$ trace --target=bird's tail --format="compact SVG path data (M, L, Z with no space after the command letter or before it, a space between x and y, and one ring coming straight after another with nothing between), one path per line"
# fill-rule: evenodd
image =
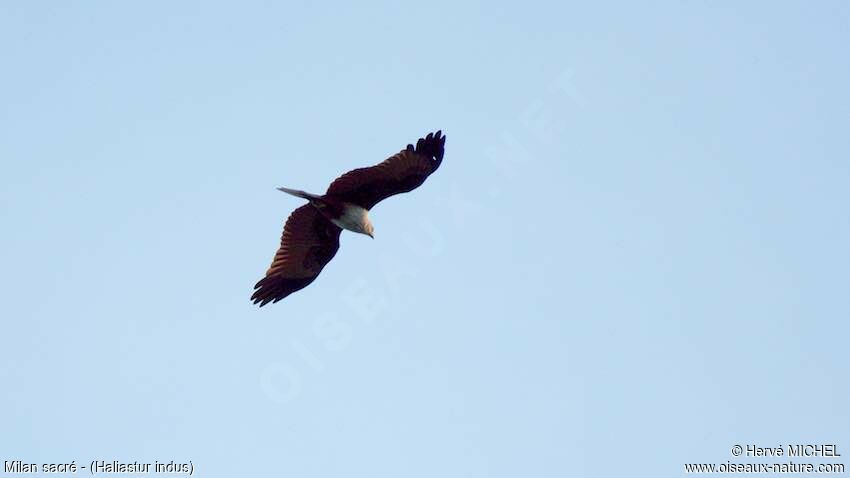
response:
M277 189L288 194L299 197L309 200L315 200L320 198L321 196L316 195L299 190L291 189L283 187L278 187Z

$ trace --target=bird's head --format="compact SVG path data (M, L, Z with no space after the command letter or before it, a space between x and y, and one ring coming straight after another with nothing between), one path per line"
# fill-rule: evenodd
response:
M337 224L337 225L345 229L358 233L370 236L374 239L374 227L369 217L368 210L362 208L358 206L348 206Z
M372 237L374 240L374 227L369 217L367 210L360 208L362 209L356 210L355 215L359 216L354 222L353 226L355 226L350 230Z

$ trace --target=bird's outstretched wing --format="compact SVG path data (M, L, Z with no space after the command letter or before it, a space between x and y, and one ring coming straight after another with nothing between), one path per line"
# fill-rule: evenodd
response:
M421 185L430 174L437 170L443 160L445 139L440 130L419 139L415 147L411 144L405 149L375 166L352 170L337 178L329 187L326 194L335 198L358 205L368 210L382 200L393 195L410 191Z
M335 255L339 247L340 228L322 216L314 206L307 204L293 211L285 223L281 244L265 277L254 286L255 291L250 299L262 306L270 302L276 302L305 287L315 280L323 268Z

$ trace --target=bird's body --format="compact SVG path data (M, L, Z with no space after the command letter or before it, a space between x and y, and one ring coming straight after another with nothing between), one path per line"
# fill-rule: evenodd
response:
M296 209L287 219L279 248L265 277L256 284L252 300L262 306L270 302L277 302L292 293L309 285L334 256L339 248L339 236L343 229L374 237L374 228L369 217L369 210L380 201L393 195L410 191L420 185L440 166L444 153L445 136L439 131L418 140L416 146L410 146L376 166L351 170L333 182L323 196L287 188L277 188L289 194L306 199L310 202Z
M294 196L301 197L308 200L323 216L334 224L343 229L372 236L373 227L368 216L368 210L355 204L339 200L331 196L326 195L322 196L283 187L279 187L278 190Z
M342 203L342 211L340 215L336 217L330 217L330 220L339 227L353 232L362 233L374 238L373 233L374 229L369 217L367 210L355 204L347 203Z

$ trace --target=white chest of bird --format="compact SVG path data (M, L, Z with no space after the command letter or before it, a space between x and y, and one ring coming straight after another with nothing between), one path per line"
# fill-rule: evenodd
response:
M334 224L341 228L354 232L365 234L373 237L374 229L368 215L368 210L357 205L349 203L345 203L343 207L342 213L339 218L331 219Z

